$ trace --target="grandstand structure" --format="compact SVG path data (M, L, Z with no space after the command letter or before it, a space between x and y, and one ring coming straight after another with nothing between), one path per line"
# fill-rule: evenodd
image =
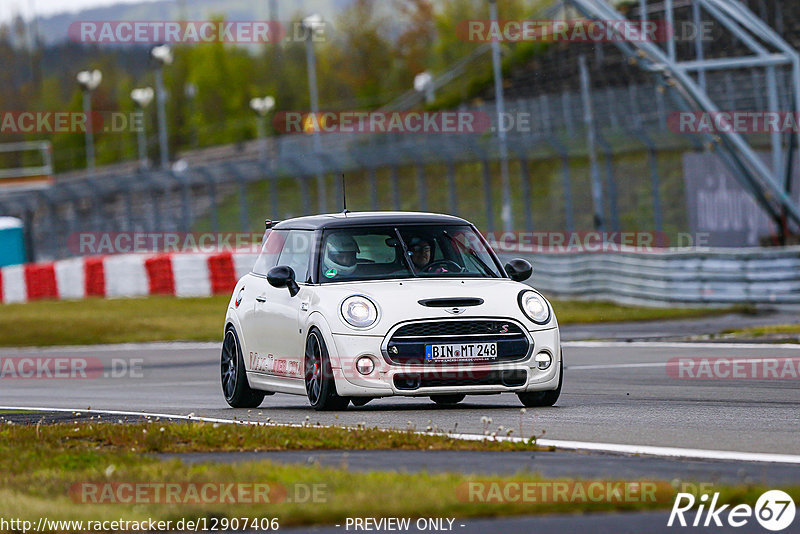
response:
M707 13L737 41L726 48L714 47L710 51L699 32L693 43L688 43L679 50L675 39L667 39L666 50L652 42L633 40L615 43L629 61L645 71L653 74L659 84L677 100L683 109L713 114L725 111L723 96L714 97L708 90L708 71L765 73L768 108L772 113L789 109L796 114L800 109L800 53L742 3L719 0L693 0L692 4L684 3L684 9L696 26L700 25L702 12ZM758 157L749 141L735 129L721 129L712 134L703 134L704 141L712 146L742 186L748 190L767 214L786 232L789 218L796 227L800 222L800 207L791 196L791 174L794 166L793 155L800 144L796 133L790 134L786 144L780 132L771 132L772 166L767 165ZM602 0L569 0L586 17L599 20L623 20L624 16ZM788 108L779 108L778 69L789 79ZM663 14L670 27L675 27L677 12L674 7L674 0L665 0ZM642 20L649 20L646 1L640 7ZM761 91L760 87L753 91L755 97Z
M0 191L11 191L19 189L31 189L47 187L53 183L52 147L50 141L25 141L10 143L0 143L0 156L4 156L13 164L0 166Z
M591 230L599 225L609 230L689 231L683 153L710 154L719 159L777 232L795 233L800 219L798 208L797 136L769 133L686 134L669 127L676 112L800 110L800 5L790 0L635 0L623 3L600 0L563 0L531 15L532 19L586 18L600 20L659 20L678 26L683 22L709 24L713 42L675 38L656 43L644 41L603 43L556 42L508 70L504 86L507 113L530 117L526 127L509 130L507 140L514 187L514 226L520 230ZM35 257L46 260L70 256L68 237L78 232L189 232L202 223L208 230L254 231L253 220L314 213L321 203L312 184L318 175L324 175L333 199L340 199L340 173L362 185L363 196L348 201L350 209L407 209L445 211L466 216L488 231L498 230L500 213L497 162L502 152L495 137L486 132L473 134L326 134L319 149L308 134L286 135L270 139L267 159L260 159L256 141L237 151L224 147L187 154L185 168L140 170L131 165L96 170L94 175L57 176L52 187L35 191L0 192L0 214L16 216L26 221ZM487 44L478 44L472 53L432 80L437 93L464 86L466 71L490 67ZM494 114L491 90L487 87L465 97L460 108ZM425 96L412 91L383 107L388 110L423 109Z

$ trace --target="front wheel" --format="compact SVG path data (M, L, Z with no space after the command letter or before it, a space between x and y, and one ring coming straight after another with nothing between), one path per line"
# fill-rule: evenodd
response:
M549 407L554 405L558 399L562 388L563 378L563 352L560 361L559 380L557 388L555 390L545 391L539 391L519 393L517 395L522 404L527 407Z
M304 371L307 396L312 407L318 411L343 410L348 406L351 399L337 395L330 359L324 340L319 330L313 328L310 332L306 342Z
M262 402L266 393L254 390L249 385L237 334L233 326L229 326L226 331L221 354L221 383L226 402L233 408L254 408L259 406Z

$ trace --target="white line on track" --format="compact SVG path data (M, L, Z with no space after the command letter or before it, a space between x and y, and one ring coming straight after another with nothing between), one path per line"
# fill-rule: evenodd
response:
M681 448L575 441L543 439L538 439L537 444L544 447L554 447L558 449L590 451L687 459L720 460L747 462L800 464L800 455L794 455ZM267 424L261 421L217 418L188 415L110 410L92 410L61 408L6 406L0 406L0 410L56 412L69 412L85 414L101 414L185 420L227 424L248 424L252 425ZM457 439L477 441L489 439L485 436L473 434L439 433L431 435L444 435ZM490 439L498 441L523 442L525 438L515 437L496 437ZM301 427L305 425L295 424L271 424L275 426ZM423 432L417 434L432 434Z
M147 383L141 384L137 384L137 387L176 387L193 386L216 385L219 380L202 380L204 381L170 382Z
M108 344L92 345L65 345L38 347L1 347L0 351L17 352L34 352L39 353L62 352L122 352L154 350L209 350L213 349L217 350L221 349L222 342L188 342L176 341L174 342L157 342L135 343Z
M800 350L800 344L784 343L780 344L760 343L697 343L643 341L635 342L613 341L564 341L561 346L571 348L676 348L709 349L779 349Z
M604 369L627 368L637 368L679 366L683 363L682 360L686 360L690 358L686 357L684 358L677 358L669 361L661 362L633 363L607 364L573 365L566 366L565 369L576 370L591 370ZM767 361L778 361L777 357L747 358L740 358L733 357L729 358L721 358L718 360L726 360L730 362L745 363L763 363ZM798 358L793 356L792 361ZM788 361L789 357L784 359Z
M565 369L572 370L591 370L604 369L627 368L636 368L659 367L666 367L668 362L651 362L649 363L637 363L615 364L582 365L569 365L565 366Z

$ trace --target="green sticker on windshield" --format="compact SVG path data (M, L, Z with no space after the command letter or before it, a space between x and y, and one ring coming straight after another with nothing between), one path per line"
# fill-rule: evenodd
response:
M334 268L330 268L325 272L325 276L329 278L332 278L336 276L337 274L337 270Z

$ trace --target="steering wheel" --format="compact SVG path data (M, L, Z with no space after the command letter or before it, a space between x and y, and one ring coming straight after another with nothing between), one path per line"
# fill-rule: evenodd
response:
M423 272L428 273L459 273L463 271L463 268L457 263L450 260L443 259L441 260L433 261L422 269Z

